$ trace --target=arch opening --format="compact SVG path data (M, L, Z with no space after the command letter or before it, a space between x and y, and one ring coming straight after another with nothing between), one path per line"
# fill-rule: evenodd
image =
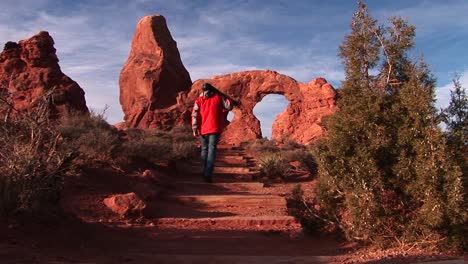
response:
M271 139L272 131L272 126L277 117L280 113L284 112L286 108L290 103L288 99L284 95L280 94L269 94L263 97L261 101L256 104L253 110L254 115L260 122L261 127L262 137L266 138Z
M234 117L234 112L233 111L229 111L228 116L227 114L227 119L230 123L233 119Z

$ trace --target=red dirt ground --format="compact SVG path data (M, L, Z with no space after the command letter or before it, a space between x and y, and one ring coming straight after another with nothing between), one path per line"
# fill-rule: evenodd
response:
M156 218L145 215L122 218L109 210L102 202L108 195L133 191L142 193L154 191L147 200L149 208L170 208L172 214L178 215L177 210L187 210L182 206L178 207L164 199L168 193L190 193L197 192L199 187L180 189L175 182L181 180L202 181L195 175L175 175L159 170L157 179L147 179L140 177L141 172L126 174L110 169L89 169L79 176L67 179L61 204L64 212L51 220L46 221L34 218L20 217L13 219L0 219L0 263L143 263L271 263L411 263L436 259L440 260L454 258L450 256L419 252L407 252L405 257L396 252L373 254L364 248L357 250L330 237L305 235L300 232L285 230L273 225L266 228L236 226L238 228L214 228L195 222L185 226L178 222L174 225L158 223ZM286 196L298 182L272 183L263 188L252 190L250 193ZM255 208L233 209L230 213L255 216L262 213ZM306 193L312 193L315 181L309 178L299 179ZM222 193L223 189L207 185L200 190L215 194ZM197 213L203 212L216 213L198 209Z

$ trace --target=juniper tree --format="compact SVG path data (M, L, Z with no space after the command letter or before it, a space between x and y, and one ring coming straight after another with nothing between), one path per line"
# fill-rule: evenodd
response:
M359 10L353 14L350 33L346 36L340 48L340 53L345 69L345 80L339 92L338 104L341 110L328 121L328 137L318 143L315 153L319 166L320 180L317 198L324 214L338 222L348 238L370 241L381 241L391 237L395 241L416 241L430 237L455 237L466 218L463 212L463 188L460 182L461 176L460 169L446 156L447 150L435 116L434 97L434 79L423 60L414 63L407 55L413 44L415 28L400 18L391 18L389 27L378 26L376 21L370 15L365 4L359 2ZM369 73L377 67L381 70L374 77Z
M462 86L460 80L460 75L456 74L455 78L453 80L454 88L451 92L451 99L448 107L442 111L442 115L443 121L446 125L447 130L446 132L449 145L461 156L465 155L468 147L468 98L466 94L465 90Z

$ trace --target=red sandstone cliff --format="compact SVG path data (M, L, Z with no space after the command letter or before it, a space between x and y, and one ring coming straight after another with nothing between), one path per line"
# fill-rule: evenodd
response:
M3 51L0 55L0 94L7 95L12 98L12 103L15 109L20 110L27 109L34 106L39 98L47 91L54 89L52 106L52 111L56 113L61 113L66 109L71 111L88 112L83 91L78 84L63 73L59 66L53 39L48 32L43 31L28 39L17 42L19 43L11 42L6 43Z
M177 125L189 124L191 107L199 93L204 82L210 82L222 92L230 96L241 104L233 109L234 118L224 131L222 141L235 144L244 141L261 137L260 121L253 115L253 108L265 96L269 94L283 94L290 102L286 111L280 114L274 124L272 137L278 139L282 137L290 138L304 144L312 142L323 134L322 123L322 118L335 112L337 108L335 103L336 93L332 86L322 78L317 78L306 84L300 83L290 77L269 70L249 71L228 74L197 81L192 85L189 75L182 63L175 41L173 40L162 16L157 15L144 17L138 24L132 43L131 53L120 75L120 101L125 115L125 119L127 127L169 129Z

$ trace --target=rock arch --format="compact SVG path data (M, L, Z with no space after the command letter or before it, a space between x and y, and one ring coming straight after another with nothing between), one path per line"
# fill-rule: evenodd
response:
M253 113L253 109L257 103L261 101L263 97L269 94L279 94L285 96L290 102L285 111L280 114L273 124L272 133L272 139L278 139L284 134L300 143L307 144L324 134L321 124L323 116L330 115L336 111L335 97L336 93L332 86L322 78L317 78L306 84L301 83L288 76L269 70L256 70L228 74L196 81L192 86L186 100L189 103L194 101L200 92L203 83L209 82L222 92L240 103L240 105L234 108L235 116L223 133L223 142L235 144L244 141L261 137L260 123Z
M278 116L272 128L272 139L286 135L300 143L307 144L324 134L321 124L323 117L334 113L337 109L335 102L336 93L332 86L323 78L314 79L308 83L301 83L288 76L269 70L246 71L222 75L196 81L192 84L189 74L183 65L175 42L170 34L164 18L158 15L144 17L137 25L129 57L120 75L120 100L125 116L126 127L169 129L175 126L190 123L190 113L193 103L201 91L202 83L209 82L222 92L240 103L234 110L234 118L224 131L222 138L224 142L234 144L261 137L260 121L254 115L253 108L265 96L272 93L284 95L290 102L285 111Z

